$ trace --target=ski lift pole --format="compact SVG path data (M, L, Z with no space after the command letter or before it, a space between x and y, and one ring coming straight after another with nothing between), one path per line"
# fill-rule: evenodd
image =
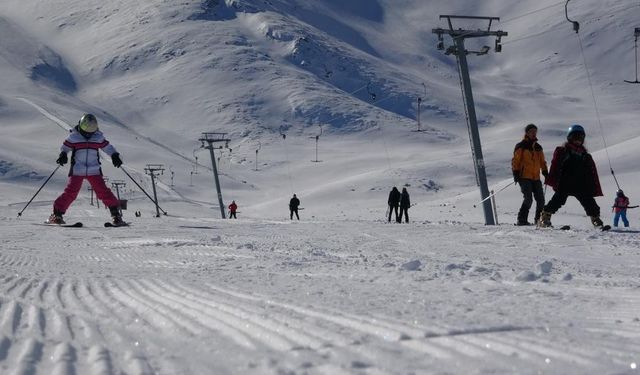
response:
M640 84L640 82L638 79L638 38L640 35L640 27L636 28L635 28L634 32L635 42L634 40L635 60L635 81L624 80L626 81L624 82L635 84Z
M119 167L134 183L155 205L156 203L156 207L166 216L167 212L162 209L153 199L141 186L123 167Z
M491 190L491 194L492 205L494 212L495 225L499 225L498 220L497 204L496 203L495 194L493 190Z
M477 204L481 204L490 199L499 193L511 186L516 184L510 182L510 183L499 190L495 192L493 192L482 200L474 205L474 208Z
M30 204L44 187L49 181L61 166L62 165L58 165L50 175L41 186L29 201L22 210L18 213L17 217L21 217L22 214Z

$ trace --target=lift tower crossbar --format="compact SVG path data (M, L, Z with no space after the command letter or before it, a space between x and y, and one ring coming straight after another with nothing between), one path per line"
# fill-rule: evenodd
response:
M202 144L202 148L207 148L210 152L212 163L215 184L217 192L218 200L220 208L221 216L224 220L226 218L225 213L225 207L223 201L219 179L214 150L219 149L227 148L230 141L230 139L226 138L226 133L210 132L204 132L199 140ZM224 146L214 146L215 143L219 143L224 141ZM206 142L207 146L204 146Z
M478 51L466 51L464 40L468 38L474 38L495 36L495 52L502 52L501 38L509 34L503 31L491 31L492 21L499 21L498 17L457 16L453 15L441 15L439 19L447 19L449 29L437 28L431 31L438 36L438 50L445 50L445 55L455 55L457 59L467 117L467 123L471 140L471 144L477 183L480 188L486 225L496 225L491 199L486 199L490 194L487 182L484 159L483 158L480 138L467 59L467 54L485 55L490 51L490 46L484 46ZM479 29L475 30L454 29L452 19L475 20L481 20L488 21L488 26L486 30ZM445 49L443 35L449 35L455 44Z

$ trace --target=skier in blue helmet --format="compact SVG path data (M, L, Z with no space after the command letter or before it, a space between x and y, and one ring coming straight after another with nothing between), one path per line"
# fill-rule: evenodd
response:
M566 203L568 196L574 196L582 205L586 213L591 219L592 224L596 227L603 228L603 223L600 217L600 208L595 201L595 197L603 196L595 163L584 145L586 134L585 129L580 125L576 124L569 127L567 133L567 141L564 145L557 147L554 153L548 178L544 182L553 188L555 193L542 211L538 225L542 227L551 227L551 215Z

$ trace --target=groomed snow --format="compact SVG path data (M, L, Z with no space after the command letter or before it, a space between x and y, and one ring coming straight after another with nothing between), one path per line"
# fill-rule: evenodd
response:
M554 225L572 225L569 231L512 226L522 198L511 177L510 159L526 123L535 122L548 162L570 123L584 124L606 196L598 199L604 222L611 222L610 206L617 188L610 167L634 205L640 200L638 130L639 86L622 83L633 76L633 35L640 4L615 0L577 0L569 2L570 17L581 22L580 40L564 17L564 2L373 0L187 0L183 1L3 0L0 8L0 374L540 374L635 374L640 364L640 238L638 209L628 211L632 227L596 232L573 197L552 219ZM108 211L91 205L86 185L65 216L68 223L83 221L84 229L42 226L66 181L67 166L60 169L19 218L18 214L51 172L67 130L85 112L95 113L106 136L121 153L126 170L151 194L147 163L162 163L166 169L157 184L160 206L170 214L156 218L154 206L126 175L103 160L104 176L127 183L121 194L130 207L123 214L132 227L107 229ZM509 32L501 54L469 57L490 189L497 190L498 226L485 226L476 183L454 59L435 49L434 27L445 26L438 14L499 15L496 27ZM239 206L238 220L221 220L208 153L197 140L203 131L225 131L231 139L230 149L216 150L225 206L235 199ZM388 224L385 218L387 195L392 186L407 187L413 204L410 224ZM287 203L294 192L302 199L301 221L289 221ZM583 44L601 122L597 118L579 42ZM417 97L422 95L421 132L416 132ZM494 44L492 39L468 43L469 49Z
M3 373L101 374L306 373L373 373L396 374L419 373L631 373L633 364L638 362L638 338L640 334L640 306L637 258L640 254L637 230L602 234L586 228L568 231L517 228L511 225L492 227L453 221L421 222L400 225L358 220L307 220L211 219L206 211L195 205L172 218L137 217L130 228L102 229L105 213L84 204L79 210L86 228L53 228L10 218L14 210L2 207L3 248L0 258L3 274L0 278L0 368ZM169 204L165 209L175 212L184 205ZM33 209L45 216L48 204Z

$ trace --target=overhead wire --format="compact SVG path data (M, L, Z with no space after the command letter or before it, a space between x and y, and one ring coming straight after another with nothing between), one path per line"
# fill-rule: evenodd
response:
M620 189L620 185L616 177L612 166L612 162L609 153L603 126L592 80L590 69L587 61L582 39L579 32L579 24L576 22L569 19L567 7L570 0L566 1L565 11L566 17L568 21L573 23L578 41L583 62L592 99L597 121L598 122L606 156L609 164L610 171L618 189Z

